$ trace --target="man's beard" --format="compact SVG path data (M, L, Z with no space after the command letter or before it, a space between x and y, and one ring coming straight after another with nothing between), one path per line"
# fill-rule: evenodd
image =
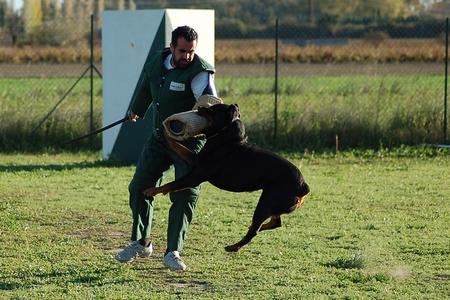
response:
M174 61L174 66L177 68L183 69L188 67L188 66L192 63L184 59L180 59L176 61L174 59L173 63Z

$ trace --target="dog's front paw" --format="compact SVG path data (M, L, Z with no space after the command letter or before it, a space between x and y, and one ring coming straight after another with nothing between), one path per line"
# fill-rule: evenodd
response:
M241 248L235 244L234 245L230 245L225 247L225 251L230 252L236 252Z

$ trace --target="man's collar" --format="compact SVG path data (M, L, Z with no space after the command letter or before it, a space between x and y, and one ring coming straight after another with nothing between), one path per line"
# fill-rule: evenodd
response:
M167 70L170 70L175 68L172 64L172 56L173 58L172 54L168 54L170 55L166 56L163 62L164 66Z

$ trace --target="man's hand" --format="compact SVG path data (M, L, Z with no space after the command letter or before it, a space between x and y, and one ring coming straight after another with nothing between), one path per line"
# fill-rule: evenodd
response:
M152 197L158 194L163 193L164 195L168 193L167 186L165 185L158 187L150 187L144 190L143 193L144 195L148 197Z
M151 187L146 189L143 191L143 194L147 197L152 197L156 195L157 193L157 188L155 187Z
M139 116L130 110L128 114L129 120L133 122L137 122L136 121L139 117Z

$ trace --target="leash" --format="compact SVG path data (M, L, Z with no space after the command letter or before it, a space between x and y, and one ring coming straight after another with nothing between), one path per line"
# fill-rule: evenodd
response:
M85 135L78 137L74 139L63 142L61 145L65 145L78 141L97 134L113 127L120 124L125 122L129 120L129 117L127 116L117 121L99 129L97 129Z

